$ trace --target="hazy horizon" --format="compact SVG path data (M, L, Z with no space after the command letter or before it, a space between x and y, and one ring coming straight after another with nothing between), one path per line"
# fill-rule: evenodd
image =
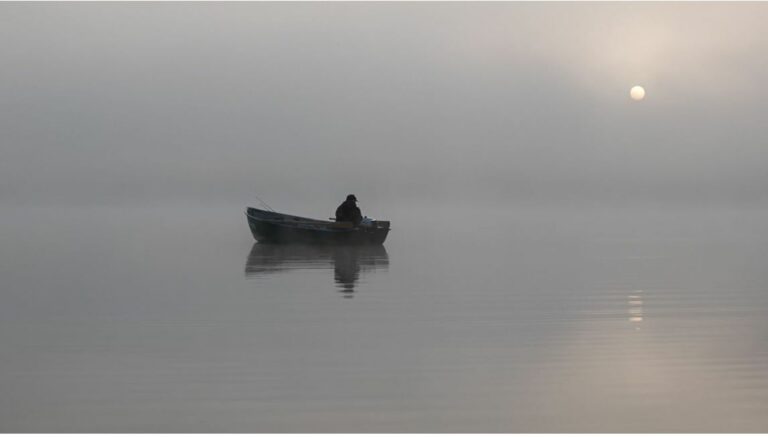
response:
M768 75L768 3L17 3L0 3L1 106L0 205L133 205L181 202L206 203L255 203L254 193L274 205L334 205L352 191L365 203L391 207L404 203L467 201L519 205L670 206L766 207L768 131L764 126L768 94L761 80ZM645 101L629 100L629 88L637 83L647 88Z

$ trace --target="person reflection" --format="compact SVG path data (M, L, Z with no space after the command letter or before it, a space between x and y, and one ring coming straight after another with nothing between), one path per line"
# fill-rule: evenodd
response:
M389 260L387 252L383 246L315 246L264 244L254 243L246 261L245 272L246 277L258 277L283 272L314 269L334 269L334 282L339 292L346 298L351 298L354 294L362 272L369 270L375 270L388 267Z
M336 248L333 250L334 272L334 276L336 284L340 292L346 297L351 297L354 292L355 283L359 280L360 270L361 268L359 255L356 248Z

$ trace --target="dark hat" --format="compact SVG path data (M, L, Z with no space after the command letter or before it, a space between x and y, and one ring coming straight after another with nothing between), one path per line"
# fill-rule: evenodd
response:
M349 194L346 199L347 201L351 200L356 202L357 200L354 194Z

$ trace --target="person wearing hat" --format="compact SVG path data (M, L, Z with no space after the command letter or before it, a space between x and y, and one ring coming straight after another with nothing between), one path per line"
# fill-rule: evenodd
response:
M335 216L337 222L352 222L354 226L358 226L362 220L362 215L360 210L356 204L357 200L354 194L349 194L344 202L337 208Z

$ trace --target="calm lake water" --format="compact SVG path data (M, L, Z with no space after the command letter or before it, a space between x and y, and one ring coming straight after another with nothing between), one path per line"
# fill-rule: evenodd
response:
M405 209L388 216L394 229L382 248L335 248L266 246L253 243L240 205L200 207L92 208L4 207L0 221L0 432L497 432L649 432L768 431L768 213L759 210L506 208L498 207L473 212L467 207Z

